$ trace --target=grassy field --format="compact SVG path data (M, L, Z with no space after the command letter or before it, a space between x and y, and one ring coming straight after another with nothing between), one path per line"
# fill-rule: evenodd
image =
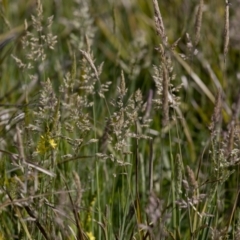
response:
M240 239L240 200L239 196L240 130L239 120L240 102L239 22L240 2L196 0L170 0L166 1L126 0L117 1L89 0L50 1L32 0L1 0L0 5L0 157L0 240L14 239L95 240L136 240L180 239L192 240L219 239Z

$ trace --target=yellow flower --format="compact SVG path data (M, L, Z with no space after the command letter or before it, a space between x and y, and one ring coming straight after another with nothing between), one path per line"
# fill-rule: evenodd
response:
M93 232L87 232L86 235L88 236L89 240L95 240L95 238L93 234L91 233Z
M41 135L40 139L37 146L37 153L43 154L50 150L55 149L57 145L57 144L53 138L52 139L48 133L44 135Z
M53 140L55 139L49 139L49 143L52 148L55 149L57 145L55 141Z

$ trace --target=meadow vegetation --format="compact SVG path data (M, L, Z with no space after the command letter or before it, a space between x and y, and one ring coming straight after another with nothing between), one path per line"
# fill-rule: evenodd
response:
M0 162L0 240L9 239L102 240L127 240L190 239L194 240L217 239L240 239L240 221L239 196L240 132L239 117L240 103L239 24L240 2L196 0L170 0L166 1L126 0L119 1L87 0L50 1L32 0L1 0L0 5Z

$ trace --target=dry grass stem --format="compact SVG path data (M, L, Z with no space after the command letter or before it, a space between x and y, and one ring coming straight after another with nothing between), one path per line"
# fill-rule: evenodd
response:
M156 30L158 35L161 36L162 40L164 44L167 44L167 38L165 33L165 29L164 26L163 21L160 10L158 3L158 1L157 0L153 0L154 14Z
M78 206L81 204L82 194L82 190L80 178L76 171L73 171L73 175L74 181L76 185L77 196L76 197L75 201L75 205Z
M95 66L91 56L90 53L86 52L82 50L80 50L80 51L84 57L90 65L93 70L95 74L96 79L99 81L100 81L99 76L99 74L96 67Z
M168 95L169 81L169 77L167 68L164 62L162 64L162 89L163 87L162 96L162 108L163 112L162 125L164 129L168 124L169 122L169 104Z
M182 171L183 165L180 154L177 154L176 159L176 187L177 197L179 197L182 193L182 183L183 175Z
M199 42L200 38L200 34L201 30L202 20L203 10L204 0L199 0L199 4L197 12L197 14L195 22L195 48Z
M221 117L222 103L222 94L221 90L218 90L218 91L215 104L214 109L214 111L211 119L211 123L209 128L212 134L216 133L218 125L220 122Z
M224 62L226 62L227 52L228 54L229 42L229 1L227 0L225 0L225 18L224 33Z
M198 182L196 180L195 175L192 169L188 166L186 168L187 172L188 182L188 184L190 188L191 193L192 192L197 189L198 186Z

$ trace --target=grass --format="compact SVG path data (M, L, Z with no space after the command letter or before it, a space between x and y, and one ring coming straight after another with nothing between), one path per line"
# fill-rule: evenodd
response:
M145 1L141 0L123 1L32 1L19 1L17 6L13 1L3 0L0 4L1 16L0 31L0 77L1 81L0 96L0 239L94 239L117 240L134 239L144 240L165 239L240 239L239 184L239 117L240 101L238 84L239 78L239 46L237 33L239 4L226 2L218 3L201 1Z

